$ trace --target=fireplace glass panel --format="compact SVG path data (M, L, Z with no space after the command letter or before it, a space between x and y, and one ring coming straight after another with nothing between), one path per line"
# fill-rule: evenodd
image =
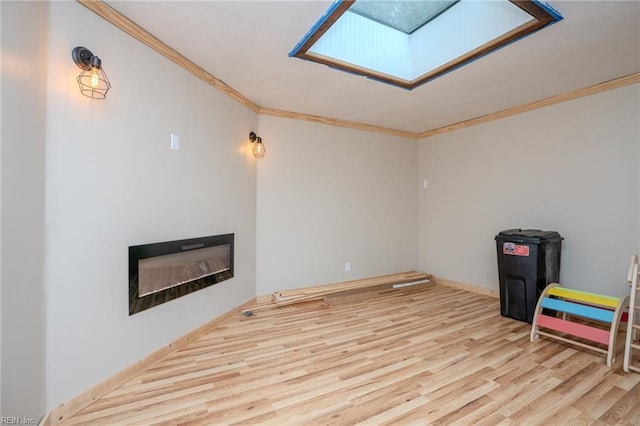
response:
M185 252L172 254L139 260L139 273L138 296L144 296L184 284L218 273L230 270L230 243L218 246L198 249Z
M129 314L131 315L234 277L234 234L220 235L141 245L129 247Z

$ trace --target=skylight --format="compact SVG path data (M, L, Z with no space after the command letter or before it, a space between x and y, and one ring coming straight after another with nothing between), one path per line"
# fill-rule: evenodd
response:
M456 0L452 1L430 0L415 1L337 0L332 5L292 51L289 55L323 64L408 89L412 89L562 19L560 14L539 0Z
M349 12L354 12L364 17L408 34L412 33L445 11L460 0L446 1L441 1L437 0L429 1L388 1L356 0L349 9Z

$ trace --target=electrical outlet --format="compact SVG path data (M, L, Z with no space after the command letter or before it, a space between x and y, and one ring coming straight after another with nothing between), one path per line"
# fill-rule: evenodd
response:
M351 262L345 262L345 272L350 272L351 270Z

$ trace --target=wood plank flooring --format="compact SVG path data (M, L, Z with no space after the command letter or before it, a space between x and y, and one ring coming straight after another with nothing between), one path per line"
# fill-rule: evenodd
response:
M583 424L604 425L640 425L640 374L622 372L620 348L613 369L606 368L604 356L543 339L531 344L528 339L531 325L500 316L498 299L438 285L417 291L412 290L355 303L331 306L318 301L260 311L251 317L235 316L184 348L167 356L112 392L62 422L69 425L86 424L180 424L353 425L422 424L445 425L545 425Z

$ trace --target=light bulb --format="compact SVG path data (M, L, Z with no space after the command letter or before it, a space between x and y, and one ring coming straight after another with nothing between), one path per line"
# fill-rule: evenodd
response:
M95 89L99 86L99 76L98 72L99 68L94 66L93 68L92 66L92 73L90 83L91 83L91 87Z
M254 145L253 149L252 149L254 157L259 158L263 158L265 154L266 150L264 146L260 137L259 138L258 136L257 141Z

